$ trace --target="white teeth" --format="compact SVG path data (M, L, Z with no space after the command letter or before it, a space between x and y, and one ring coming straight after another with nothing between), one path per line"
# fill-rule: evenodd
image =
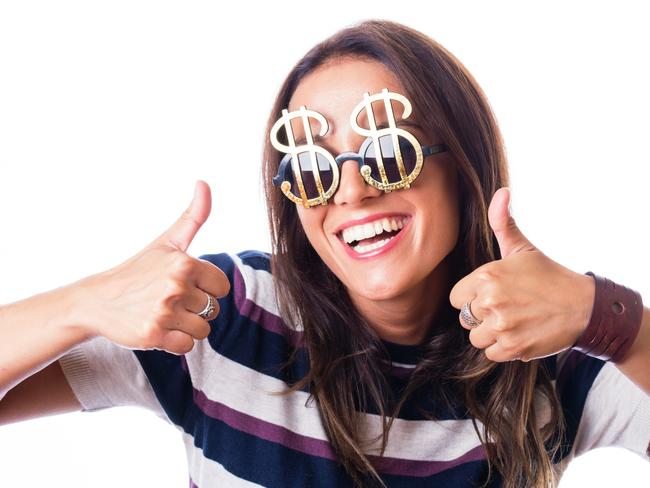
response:
M375 243L367 245L361 245L353 246L352 248L355 252L360 253L366 253L384 246L394 237L389 237L391 238L384 239Z
M396 231L403 228L410 217L393 217L391 218L384 218L371 222L360 225L349 227L343 230L342 233L343 240L348 244L354 241L360 241L364 239L371 238L384 232L389 232Z
M363 229L364 228L360 226L354 228L354 240L358 240L359 241L365 238L365 233Z
M376 236L374 226L372 223L367 223L363 225L363 237L366 238L370 238Z
M382 219L382 224L383 228L386 232L390 232L392 230L391 227L389 220L387 218L383 218L385 219Z

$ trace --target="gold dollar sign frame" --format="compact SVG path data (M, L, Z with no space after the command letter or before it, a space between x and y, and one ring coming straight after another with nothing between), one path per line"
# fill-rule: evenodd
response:
M295 203L301 204L307 208L317 205L326 205L338 187L340 177L338 166L335 159L327 150L314 144L309 117L316 119L320 124L319 136L323 136L329 131L329 125L325 117L317 111L309 110L303 105L297 110L289 113L287 109L282 109L282 115L273 126L270 133L271 143L279 151L289 154L291 158L291 168L300 196L294 195L291 191L291 182L283 181L280 187L285 196ZM313 174L319 196L314 198L308 198L304 186L299 165L299 154L307 152L309 156ZM318 165L318 159L316 153L323 155L328 161L332 169L333 179L330 189L324 190ZM291 121L297 117L302 120L306 143L296 146ZM289 145L281 144L277 138L277 132L284 127Z
M368 184L387 193L398 189L408 189L421 172L424 160L423 147L414 135L396 125L391 99L401 103L403 107L402 119L408 118L412 112L412 105L404 95L383 88L381 92L371 95L367 91L363 95L363 100L351 111L350 120L352 130L367 137L358 153L346 152L334 158L326 149L314 144L309 118L315 118L320 124L319 137L325 136L329 129L327 119L319 112L307 109L304 105L297 110L290 112L286 109L282 109L282 115L271 128L270 135L271 143L278 151L286 153L290 160L293 177L298 189L299 197L291 192L291 182L281 179L280 171L273 181L290 200L307 208L318 205L327 205L327 200L332 197L338 187L340 177L339 164L351 158L359 162L361 175ZM399 181L389 182L384 165L380 139L386 135L390 135L395 153L395 158L400 177ZM301 153L308 153L318 193L316 198L308 198L301 175L299 157ZM408 140L415 150L416 162L412 171L407 174L399 142L400 136ZM332 184L326 191L323 187L318 164L317 153L325 157L330 165L332 172ZM378 130L372 105L376 101L383 101L389 126ZM373 179L371 166L361 163L370 144L375 148L375 154L380 180ZM296 117L302 120L306 143L296 146L291 123ZM444 143L425 147L427 156L448 150ZM358 123L358 118L363 110L367 111L369 128L363 128ZM278 131L284 127L289 145L282 144L277 138Z
M401 103L404 107L402 119L408 118L412 112L412 105L406 97L396 92L390 92L387 88L383 88L381 92L373 95L365 92L362 100L353 110L350 116L350 124L354 131L371 138L376 150L375 155L381 180L374 179L371 174L371 169L368 165L364 165L359 169L366 182L376 188L388 192L395 190L409 188L411 183L416 179L422 169L424 158L421 145L414 135L404 129L397 127L394 114L390 100L395 100ZM397 165L401 180L391 183L387 178L381 152L380 138L386 135L391 135ZM408 140L414 148L416 153L416 163L412 172L407 175L398 139L400 135ZM377 129L375 115L371 105L375 101L383 101L389 126L382 129ZM358 117L364 109L367 113L369 129L365 129L358 124Z

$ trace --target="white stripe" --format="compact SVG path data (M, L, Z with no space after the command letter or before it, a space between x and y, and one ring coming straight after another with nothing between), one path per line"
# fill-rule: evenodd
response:
M233 254L228 256L230 256L239 270L243 278L246 298L273 315L280 317L279 308L275 293L273 278L270 272L263 270L258 270L248 265L244 264L239 256ZM295 327L297 331L303 331L302 327L300 324Z
M250 482L236 476L227 470L220 463L205 457L203 451L195 446L193 437L183 431L183 439L187 454L189 474L195 485L199 488L207 488L217 486L221 486L231 488L258 488L262 486L251 482Z
M573 451L576 456L595 448L607 446L618 446L634 451L642 456L647 457L645 452L650 438L650 397L639 387L626 376L612 362L606 362L598 373L587 396L577 432Z
M394 366L407 369L415 369L417 365L413 364L402 363L393 361L390 363Z
M246 298L250 300L267 311L279 317L279 310L274 291L273 277L268 271L262 270L258 270L248 265L244 264L240 257L234 254L229 256L231 257L242 275L244 282L246 294Z
M317 408L313 402L306 406L308 394L299 390L282 396L269 394L288 390L287 385L282 381L255 371L216 353L206 341L200 341L186 357L194 385L210 399L220 402L233 409L307 437L327 441ZM389 442L385 456L402 459L447 461L455 459L481 444L470 420L415 421L396 419L391 429ZM370 437L381 435L380 416L365 413L362 420ZM480 430L482 424L477 422ZM371 448L367 452L376 450Z

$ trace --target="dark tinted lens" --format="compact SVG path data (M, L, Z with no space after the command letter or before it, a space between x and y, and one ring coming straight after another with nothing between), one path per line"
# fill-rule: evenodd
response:
M391 135L384 135L379 138L382 160L383 164L389 183L399 182L401 179L395 156L395 148L394 148ZM411 143L404 137L398 136L403 163L407 174L411 173L415 167L417 158L415 150ZM371 167L371 175L376 181L381 181L375 149L375 144L370 144L365 153L365 164Z
M300 162L301 176L306 194L309 199L317 198L319 195L312 169L312 161L309 153L300 153L298 157ZM318 164L319 172L324 191L328 190L332 184L333 178L333 172L328 160L321 153L316 153L316 157ZM295 196L300 197L300 193L297 185L293 178L293 174L290 165L287 165L285 179L292 182L291 191Z

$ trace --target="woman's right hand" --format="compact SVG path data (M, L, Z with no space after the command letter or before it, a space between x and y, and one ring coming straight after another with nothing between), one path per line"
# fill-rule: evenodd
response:
M102 336L119 345L132 349L160 349L179 355L187 353L193 348L195 339L205 339L211 330L208 321L214 319L219 312L218 303L214 312L204 320L198 315L207 305L206 292L215 297L222 297L229 293L230 284L225 274L212 263L189 256L186 251L197 232L207 219L211 208L210 187L200 179L196 184L194 199L190 206L173 225L139 253L112 269L80 280L77 284L81 299L78 310L82 315L79 319L87 330L89 337Z

